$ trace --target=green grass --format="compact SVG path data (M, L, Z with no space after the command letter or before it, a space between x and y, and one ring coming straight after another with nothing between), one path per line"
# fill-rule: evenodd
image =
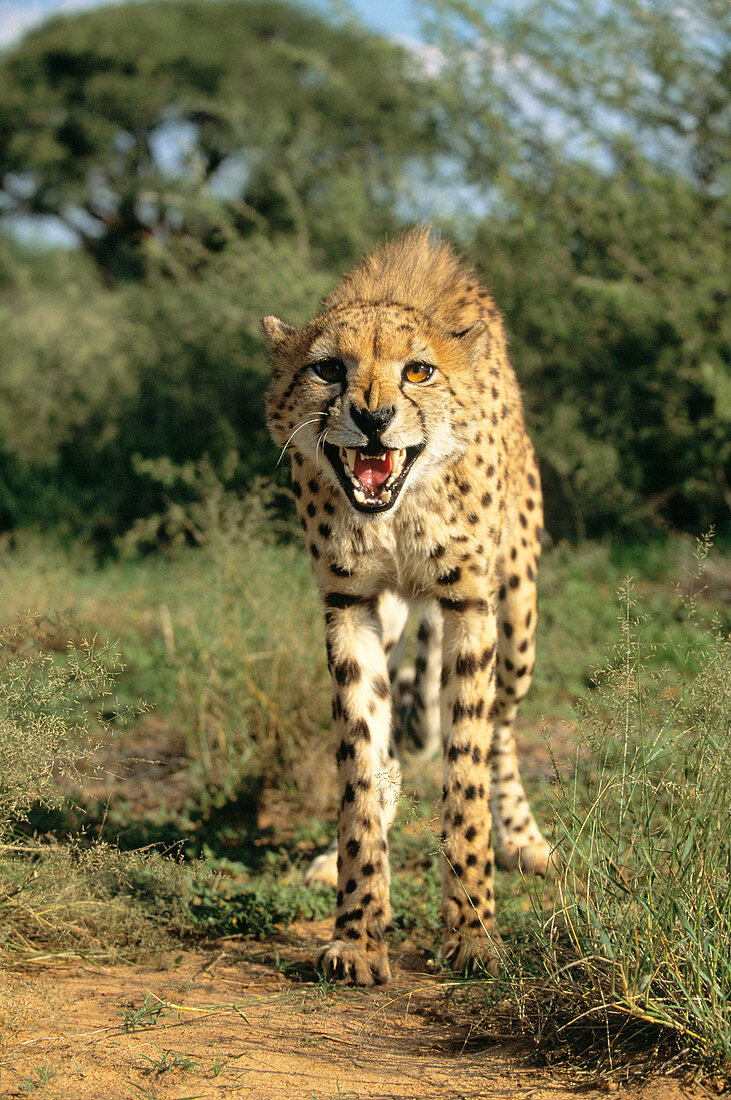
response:
M629 583L621 593L621 635L594 679L594 689L578 707L576 769L561 780L549 802L562 869L556 882L535 890L533 910L518 936L508 937L506 975L490 993L494 1004L506 995L544 1055L550 1051L593 1066L629 1073L697 1064L728 1078L731 1073L731 954L731 676L731 649L727 627L719 615L707 619L692 592L685 595L683 615L662 628Z
M236 505L209 480L198 510L162 517L169 553L127 556L99 567L83 555L28 534L0 551L0 583L9 623L0 637L0 953L6 958L65 953L133 960L185 942L238 934L262 941L299 918L324 918L333 908L333 891L303 887L303 869L334 830L328 684L320 612L306 557L297 545L277 541L265 503ZM730 942L728 708L728 570L718 552L694 568L692 542L678 539L647 547L557 546L545 552L541 574L537 673L521 718L522 737L544 754L541 725L561 719L576 727L577 765L562 755L559 786L529 782L539 820L552 821L566 870L557 886L531 896L519 874L498 876L500 928L508 950L510 980L482 986L495 1003L504 997L543 1048L617 1059L633 1043L658 1055L723 1068L731 1064L731 1038L725 1016L730 974L721 946ZM439 935L439 860L432 829L438 786L435 768L414 780L417 803L406 804L392 833L394 942L437 946ZM163 780L156 803L139 806L136 773L103 798L90 778L154 734L152 753L177 746L182 795L174 799ZM617 596L631 567L635 596ZM152 533L138 531L138 547Z

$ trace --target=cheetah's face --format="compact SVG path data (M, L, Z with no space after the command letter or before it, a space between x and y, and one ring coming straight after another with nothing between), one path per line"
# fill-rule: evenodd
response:
M478 345L485 333L481 324L459 335L437 332L419 315L398 306L368 304L323 314L298 331L273 318L265 318L264 331L275 358L275 370L268 396L268 421L274 439L285 447L289 442L325 469L341 488L352 508L361 513L381 516L395 508L404 490L426 479L438 468L462 457L469 443L471 427L467 394Z

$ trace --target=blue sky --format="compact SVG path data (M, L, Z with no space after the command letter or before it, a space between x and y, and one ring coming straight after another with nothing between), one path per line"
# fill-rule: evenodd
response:
M0 48L11 45L27 30L51 14L75 11L97 6L106 0L0 0ZM411 0L351 0L351 4L364 23L385 33L401 38L413 39L418 37L418 24ZM299 0L306 6L317 8L327 7L327 0Z

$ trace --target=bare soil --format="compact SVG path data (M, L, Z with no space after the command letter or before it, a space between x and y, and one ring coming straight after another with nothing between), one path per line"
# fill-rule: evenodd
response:
M620 1096L629 1100L677 1100L710 1096L702 1087L688 1088L669 1078L624 1085L589 1068L538 1067L531 1046L517 1039L504 1014L489 1009L478 985L466 986L430 969L430 958L423 948L407 943L391 952L393 982L372 991L321 984L311 962L331 933L331 920L299 923L266 942L231 937L199 950L184 949L142 966L104 966L58 955L19 966L0 976L0 1098L37 1096L73 1100L193 1100L227 1096L252 1100L474 1100L565 1100ZM112 800L124 793L131 816L143 819L158 803L164 789L167 807L182 807L190 792L183 750L165 723L151 715L118 747L113 741L103 767L83 778L85 796ZM552 780L555 760L566 761L574 750L570 727L557 721L551 727L552 755L537 728L518 738L524 776ZM259 829L284 835L293 822L274 792L264 792L256 817ZM329 771L322 766L320 809L328 812Z
M499 1014L487 1015L483 999L429 971L425 956L405 947L394 955L394 982L375 991L321 986L311 967L313 947L329 938L329 920L298 925L269 944L226 939L207 951L187 951L153 967L99 967L76 960L56 960L0 976L0 1096L109 1100L138 1097L184 1100L230 1096L261 1100L366 1100L428 1100L432 1098L524 1098L528 1100L592 1099L613 1094L632 1100L670 1100L708 1095L667 1079L625 1086L587 1071L569 1074L532 1066L530 1049L501 1032Z

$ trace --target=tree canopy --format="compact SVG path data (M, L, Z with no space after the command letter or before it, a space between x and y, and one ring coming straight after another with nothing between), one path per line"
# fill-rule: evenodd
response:
M728 481L731 399L728 282L731 44L731 9L720 0L698 0L690 6L659 0L531 0L506 6L469 0L423 2L433 40L440 47L451 109L450 139L471 184L489 210L474 231L474 253L508 315L514 358L525 384L528 409L554 506L554 531L596 532L608 527L664 524L698 531L713 522L726 524L731 497Z
M35 255L0 234L0 329L3 333L3 369L0 375L0 527L40 520L90 535L106 550L134 519L160 507L160 489L145 477L136 456L190 462L207 455L221 469L237 451L236 482L281 474L262 417L268 364L259 338L259 316L274 309L291 321L305 319L341 271L378 240L419 216L454 234L504 309L546 490L547 529L556 537L671 528L700 532L728 524L731 399L728 296L729 12L722 0L697 0L689 7L662 0L552 0L419 0L432 52L409 51L345 19L337 22L276 0L149 0L54 18L0 58L0 227L49 214L73 230L80 248Z
M255 232L292 234L301 250L320 246L329 258L355 252L392 220L401 173L411 159L435 152L434 93L402 48L351 23L339 27L278 0L151 0L54 19L29 35L0 65L0 208L7 214L40 214L56 216L75 232L104 271L118 277L142 277L146 241L188 236L193 247L220 248L230 237Z

